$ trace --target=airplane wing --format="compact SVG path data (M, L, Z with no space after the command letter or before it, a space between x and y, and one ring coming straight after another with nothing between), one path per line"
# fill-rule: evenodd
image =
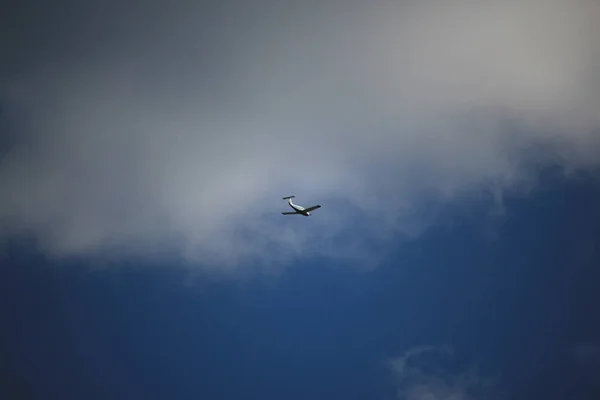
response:
M309 212L315 210L319 208L321 208L321 206L320 205L316 205L308 208L305 208L304 211Z
M300 215L300 213L296 212L282 212L283 215L296 215L296 214Z

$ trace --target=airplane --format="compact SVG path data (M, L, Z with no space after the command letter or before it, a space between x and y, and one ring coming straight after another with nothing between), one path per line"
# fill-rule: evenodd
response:
M293 212L282 212L283 215L298 215L311 216L310 212L317 209L322 207L320 205L316 205L311 207L305 208L301 206L297 205L292 202L292 199L296 197L294 196L288 196L283 198L283 200L288 200L289 204L295 211Z

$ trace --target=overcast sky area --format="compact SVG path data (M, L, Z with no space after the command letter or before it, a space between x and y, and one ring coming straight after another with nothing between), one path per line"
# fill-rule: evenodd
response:
M11 327L2 339L2 390L15 398L207 398L472 400L505 398L593 398L600 388L600 335L598 313L588 309L598 298L590 284L599 278L600 130L600 3L596 0L386 0L60 1L23 0L0 11L0 172L0 260L9 267L3 270L3 315ZM282 197L292 195L300 206L323 205L308 218L280 214L291 209Z
M3 17L13 33L2 40L10 62L4 66L0 88L4 106L3 121L18 136L2 163L0 214L4 233L33 233L46 250L58 256L122 251L135 255L177 251L194 264L229 267L248 259L279 263L308 253L353 259L369 251L353 241L334 246L336 236L360 223L376 241L385 241L395 230L416 236L429 224L428 213L416 210L424 197L448 200L475 185L488 185L499 194L507 187L529 184L524 164L531 146L552 145L557 159L572 167L598 162L598 115L600 29L596 21L599 8L597 1L456 1L451 5L441 1L354 1L296 2L227 0L218 2L66 2L62 7L20 5ZM309 221L278 218L288 207L280 198L295 194L299 204L319 203L328 211Z

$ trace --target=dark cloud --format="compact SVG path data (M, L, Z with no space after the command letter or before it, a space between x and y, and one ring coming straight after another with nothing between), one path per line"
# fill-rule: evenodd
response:
M147 255L174 250L193 261L231 267L241 260L281 262L298 255L322 254L363 263L373 255L365 240L339 241L340 234L360 225L371 239L383 243L398 229L417 235L431 220L410 218L425 193L447 201L473 185L491 184L499 195L504 187L527 187L529 180L521 167L527 157L523 151L540 143L550 145L563 164L574 167L593 165L598 161L600 30L594 17L599 12L596 0L458 1L451 8L443 1L305 2L293 5L270 1L231 1L218 3L160 2L149 4L93 2L53 8L32 14L21 10L10 25L15 46L10 46L13 63L0 76L0 97L6 106L3 117L11 120L10 132L20 138L2 161L0 215L3 232L34 234L45 249L55 255L126 253ZM297 194L299 203L321 202L323 209L309 220L280 219L282 195ZM338 207L343 198L356 214Z

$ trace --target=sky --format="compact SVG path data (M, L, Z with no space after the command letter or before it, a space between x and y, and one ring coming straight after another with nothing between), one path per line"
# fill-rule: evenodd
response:
M2 333L0 395L9 398L153 398L430 399L592 399L600 395L600 322L596 310L600 228L600 26L600 4L595 0L319 1L73 1L47 2L26 0L12 3L1 15L3 60L0 66L0 267ZM323 205L308 218L280 215L290 207L280 198L293 194L300 205Z

